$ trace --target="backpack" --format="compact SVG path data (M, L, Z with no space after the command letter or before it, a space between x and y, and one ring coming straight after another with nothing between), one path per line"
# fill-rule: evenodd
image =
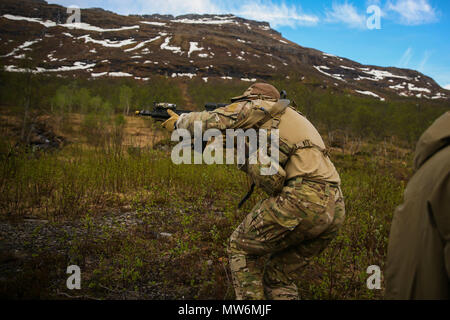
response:
M239 204L239 209L251 195L255 186L259 187L271 196L276 196L281 192L285 184L286 172L284 169L291 156L300 149L311 148L316 148L326 156L328 155L328 151L313 143L309 140L304 140L294 144L289 142L281 136L274 140L278 143L278 161L259 161L259 157L256 164L245 164L239 168L247 173L251 178L253 182L249 191ZM269 151L269 146L272 141L272 130L278 129L282 116L290 105L290 101L286 99L281 99L276 102L272 102L263 100L248 100L249 105L241 112L242 118L236 124L237 127L243 126L248 127L250 126L255 129L263 129L267 130L267 151ZM261 170L268 170L272 165L273 175L262 175ZM255 151L260 155L260 147ZM271 158L271 154L263 152Z

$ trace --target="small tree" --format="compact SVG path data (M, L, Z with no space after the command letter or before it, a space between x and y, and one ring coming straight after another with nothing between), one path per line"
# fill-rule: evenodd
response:
M33 105L36 101L38 96L38 86L39 84L34 73L34 72L37 63L27 57L27 58L21 61L18 68L25 70L24 77L24 83L22 84L20 89L23 94L22 96L23 98L22 102L23 108L23 122L21 132L21 140L27 143L29 142L31 131L31 125L34 119L29 119L33 114Z
M96 113L102 110L103 102L102 98L99 96L94 96L89 99L89 112L93 112Z
M89 102L91 98L91 97L89 89L85 88L80 88L76 93L74 99L74 104L77 106L78 110L84 113L87 113L89 108Z
M129 87L125 85L124 85L120 87L119 102L121 108L123 108L123 113L124 115L128 115L129 113L130 105L133 94L132 89Z

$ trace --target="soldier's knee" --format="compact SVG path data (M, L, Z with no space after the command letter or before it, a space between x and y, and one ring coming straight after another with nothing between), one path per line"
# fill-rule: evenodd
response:
M293 280L286 274L277 269L276 266L271 266L266 265L265 271L263 277L263 283L265 295L267 299L272 300L293 300L298 299L298 293L297 288Z
M277 265L274 261L269 259L265 266L264 271L263 279L265 284L266 285L270 287L278 285L282 283L286 283L291 282L287 279L287 275L282 271L284 270L280 270L281 265Z
M298 300L298 290L296 285L292 283L293 284L283 286L275 287L270 287L266 286L264 287L264 291L265 295L268 300Z

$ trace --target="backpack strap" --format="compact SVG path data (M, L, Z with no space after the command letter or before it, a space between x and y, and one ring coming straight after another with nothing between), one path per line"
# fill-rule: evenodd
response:
M308 139L307 139L295 144L295 148L293 150L292 154L296 152L297 150L302 149L310 148L314 148L318 150L324 154L324 156L329 156L329 151L327 148L323 148L313 143Z
M273 129L277 129L280 121L281 116L289 105L290 105L290 100L286 99L280 99L268 110L261 106L254 106L255 109L263 111L265 113L265 117L259 121L255 126L260 127L265 123L271 119L272 119L272 123L271 128Z
M278 129L281 119L281 117L284 112L284 109L283 112L276 115L272 118L271 130L272 129Z
M272 120L271 126L270 130L278 129L280 121L281 121L281 117L284 113L286 109L290 104L290 100L286 99L279 99L270 109L270 111L265 109L265 108L257 105L253 105L253 109L263 111L265 115L261 120L257 122L256 127L259 128L265 123L270 120ZM246 195L242 199L238 205L238 208L241 208L246 201L248 200L254 191L256 184L252 182L252 184Z

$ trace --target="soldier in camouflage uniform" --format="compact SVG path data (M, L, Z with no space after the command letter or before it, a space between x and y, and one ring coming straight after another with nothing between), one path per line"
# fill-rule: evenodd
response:
M298 291L294 282L296 277L312 258L322 252L336 235L344 220L345 212L343 197L340 187L340 178L327 154L324 143L318 132L307 119L292 108L288 107L275 114L267 112L280 100L280 94L272 85L261 83L256 83L246 90L243 95L232 99L232 104L215 110L185 114L179 117L175 113L170 113L172 117L162 125L169 129L184 128L193 133L195 121L201 121L203 130L213 128L221 130L232 128L279 129L280 169L284 174L281 187L277 178L270 179L260 176L247 164L240 168L247 172L256 184L264 189L271 197L257 203L231 236L228 248L230 259L230 267L237 299L298 299ZM257 266L257 258L267 254L270 255L263 270Z

